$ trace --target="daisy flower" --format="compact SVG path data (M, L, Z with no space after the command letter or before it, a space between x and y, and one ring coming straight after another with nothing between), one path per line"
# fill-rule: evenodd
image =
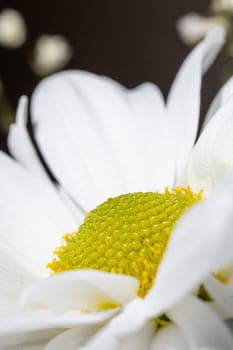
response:
M21 349L142 349L177 349L211 348L232 349L233 337L223 321L224 308L232 315L226 305L230 303L229 293L222 300L222 288L228 288L227 284L217 282L224 277L230 282L225 270L218 270L233 261L231 226L232 226L233 196L230 174L220 185L215 184L230 172L232 165L233 100L230 96L233 89L231 79L220 91L209 110L205 127L194 147L199 119L201 78L218 53L224 42L224 31L218 26L189 55L178 72L165 104L159 89L151 83L145 83L132 90L128 90L110 79L79 71L63 72L42 81L34 92L31 103L32 124L38 146L56 181L51 182L37 155L27 130L27 97L21 98L17 113L16 123L11 127L9 135L9 149L15 161L4 153L0 153L1 179L0 183L1 201L0 240L0 349L12 349L17 345ZM205 297L212 300L213 307L204 302ZM215 272L218 279L209 273Z

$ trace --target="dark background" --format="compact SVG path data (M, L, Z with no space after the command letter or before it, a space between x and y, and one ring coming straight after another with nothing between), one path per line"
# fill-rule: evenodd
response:
M66 68L78 68L110 76L128 87L132 87L144 81L152 81L159 85L165 96L179 66L190 49L181 43L175 28L176 19L190 11L198 12L202 14L206 13L209 4L208 0L110 0L46 0L35 1L21 0L1 0L0 9L11 7L20 11L24 16L29 32L29 38L24 46L14 51L0 48L0 74L5 86L7 98L15 108L20 95L24 94L31 95L32 91L38 80L29 67L25 53L30 51L36 38L43 33L54 34L64 34L74 49L74 56ZM204 82L203 91L205 98L204 110L218 86L220 61L212 68L207 78ZM5 146L5 135L0 135L1 147Z

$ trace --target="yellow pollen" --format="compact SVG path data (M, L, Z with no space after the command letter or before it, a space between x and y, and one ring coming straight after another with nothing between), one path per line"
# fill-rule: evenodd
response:
M202 191L196 194L191 191L190 188L182 188L178 187L171 191L166 188L164 193L142 192L126 194L113 198L109 199L95 209L89 212L83 223L76 232L64 236L62 244L54 252L55 256L52 262L47 265L54 273L77 269L95 269L115 273L128 275L136 277L140 282L140 286L138 294L141 298L145 295L154 283L157 270L166 248L168 240L177 221L184 212L193 204L202 199Z

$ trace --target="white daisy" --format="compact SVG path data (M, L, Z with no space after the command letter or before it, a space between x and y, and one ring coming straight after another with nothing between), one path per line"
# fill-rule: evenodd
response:
M233 99L229 96L233 90L231 80L226 84L212 104L207 117L209 121L194 147L199 118L201 77L215 58L224 41L224 31L216 27L192 52L184 62L172 86L166 106L158 88L151 83L144 84L132 90L128 90L110 79L79 71L64 72L44 80L36 90L32 98L32 120L37 143L58 184L52 183L40 162L27 132L27 101L25 97L20 100L16 123L11 128L9 136L9 148L16 161L1 152L0 157L0 180L1 205L0 236L0 348L4 349L27 344L30 349L76 349L83 346L87 349L175 349L213 348L231 349L233 337L216 311L194 296L200 284L210 272L233 261L231 228L233 204L231 177L215 189L208 199L197 205L184 215L173 233L167 249L162 259L168 237L164 234L171 231L177 218L165 220L164 201L170 204L174 199L178 205L175 212L169 208L171 217L176 213L180 213L198 199L194 193L203 190L205 198L218 180L223 178L233 165L232 146L232 126ZM82 260L89 265L84 269L69 271L47 278L51 274L45 265L49 263L53 270L67 270L64 265L52 261L54 248L61 246L61 235L76 231L88 211L105 202L87 217L91 225L96 222L92 216L106 208L105 218L116 223L109 214L111 207L107 199L111 197L114 204L122 198L123 207L134 195L138 200L131 207L140 229L147 230L147 217L137 218L146 213L138 211L138 206L147 202L148 191L160 191L151 195L158 205L164 228L156 246L161 256L155 285L151 283L152 272L157 270L157 266L144 255L149 264L149 270L139 267L145 262L140 259L140 253L133 261L129 254L120 260L123 275L93 269L92 259L98 266L104 254L108 267L113 272L117 245L133 250L131 240L122 241L123 233L123 223L114 241L112 252L97 241L90 244L96 251L89 252L83 251ZM173 324L155 333L155 325L164 321L160 316L165 312ZM140 281L124 269L133 267L140 272ZM69 268L74 261L68 257L63 260ZM216 309L226 304L216 298ZM77 235L67 235L65 241L76 239ZM188 186L192 189L178 189L179 185ZM83 244L88 244L88 235L82 232L86 240ZM96 337L91 337L106 323ZM83 230L90 234L88 223ZM212 289L207 282L208 291L211 297ZM123 194L136 192L136 194L117 197ZM187 197L184 204L180 199L183 195ZM105 242L113 237L105 235ZM128 265L130 258L136 265ZM156 220L153 225L161 225ZM58 253L65 250L61 247ZM144 297L140 297L140 289Z

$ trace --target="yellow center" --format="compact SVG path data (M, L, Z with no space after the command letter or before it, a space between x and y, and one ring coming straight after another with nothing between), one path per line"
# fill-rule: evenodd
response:
M189 188L177 188L172 191L165 189L165 193L143 192L122 195L108 200L89 213L80 227L77 232L65 235L61 246L54 251L55 257L52 262L46 266L56 273L76 269L94 269L121 274L124 274L136 277L140 282L139 296L143 297L154 283L157 270L164 253L167 243L175 224L182 214L194 203L202 199L202 191L195 195Z

